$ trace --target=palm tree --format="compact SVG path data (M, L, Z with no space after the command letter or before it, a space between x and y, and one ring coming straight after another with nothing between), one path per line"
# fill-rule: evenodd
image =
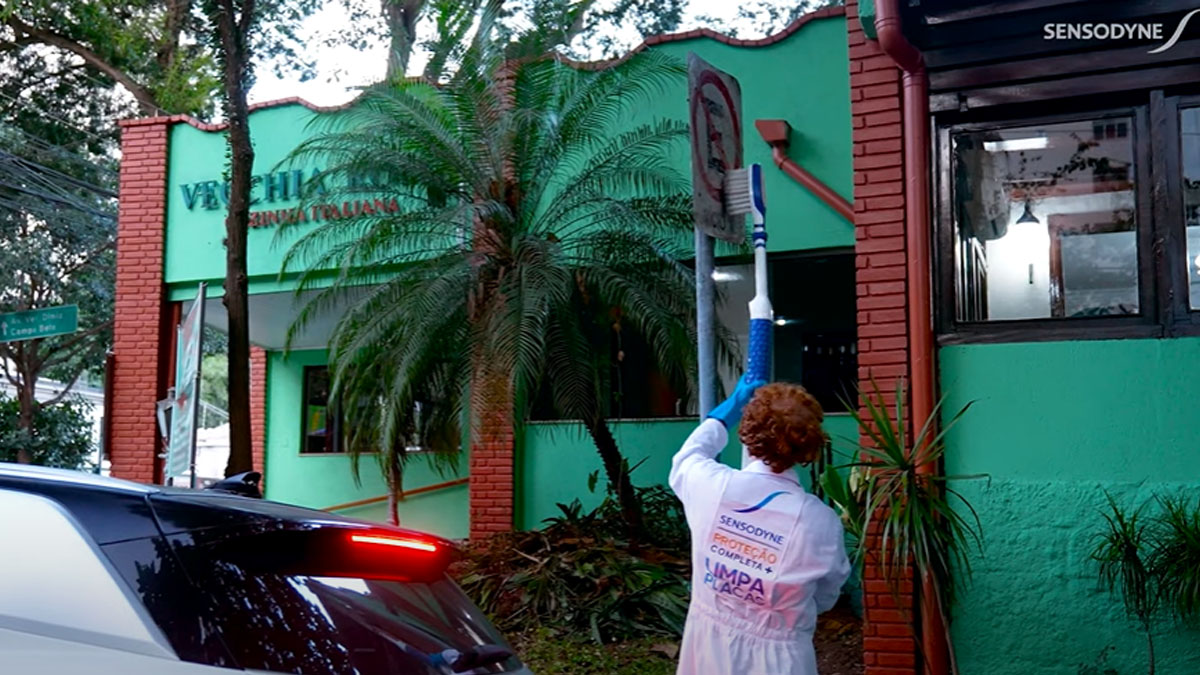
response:
M347 423L350 453L378 450L392 489L397 491L406 441L415 434L431 449L457 452L468 424L473 448L527 420L533 400L545 394L561 416L580 421L592 437L630 525L637 529L641 513L620 452L606 423L611 358L604 344L617 330L634 330L651 348L657 365L686 396L694 363L694 277L685 264L692 225L688 184L669 160L688 130L682 122L662 120L618 131L639 103L684 75L681 65L649 52L599 72L583 72L551 58L505 59L503 41L493 40L495 16L485 13L454 71L435 84L415 80L378 86L330 122L333 126L297 149L294 158L314 157L327 164L321 202L365 200L379 207L395 198L399 209L369 208L358 219L324 222L298 240L287 253L283 269L301 269L298 292L315 290L292 329L293 335L322 312L349 303L330 340L331 395Z

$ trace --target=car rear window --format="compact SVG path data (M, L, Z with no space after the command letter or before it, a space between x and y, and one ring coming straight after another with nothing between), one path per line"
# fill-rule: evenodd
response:
M311 546L285 551L295 537L274 538L274 533L202 531L169 537L172 555L164 556L163 546L115 546L110 554L183 659L228 666L229 659L242 668L291 673L381 675L443 673L430 665L428 657L450 648L462 652L484 645L509 646L489 621L444 573L405 580L405 551L381 551L379 555L396 555L396 575L355 575L346 565L327 571L327 554L314 553ZM513 672L522 667L516 657L471 672L479 673ZM259 545L265 540L274 550L267 554Z

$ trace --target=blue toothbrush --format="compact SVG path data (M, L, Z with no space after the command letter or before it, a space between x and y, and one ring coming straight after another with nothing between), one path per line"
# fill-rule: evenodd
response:
M762 180L762 167L758 164L752 164L747 167L733 170L726 175L724 187L724 197L727 214L734 217L751 214L753 221L752 241L754 246L755 282L755 294L749 304L750 320L748 354L746 372L751 380L769 381L771 372L771 345L774 317L768 291L765 218L765 198ZM743 448L742 467L746 466L751 460Z

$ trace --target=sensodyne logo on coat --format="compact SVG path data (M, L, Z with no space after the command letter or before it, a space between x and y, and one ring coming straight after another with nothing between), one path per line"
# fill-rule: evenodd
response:
M778 576L780 563L795 517L795 511L776 499L791 494L787 491L775 491L765 495L747 495L729 494L737 490L727 490L718 509L709 534L708 548L705 560L704 586L719 596L728 597L758 605L766 605L771 595L771 586Z

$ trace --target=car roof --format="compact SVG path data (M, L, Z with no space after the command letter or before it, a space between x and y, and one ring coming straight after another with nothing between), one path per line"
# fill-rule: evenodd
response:
M451 545L449 541L420 532L356 519L303 507L216 491L149 485L77 471L0 462L0 489L14 489L42 494L60 502L82 522L99 544L182 532L211 527L231 527L271 521L311 526L366 527L442 540Z
M22 479L111 490L137 494L145 494L157 491L157 487L81 471L14 463L0 462L0 484L4 483L3 479Z

